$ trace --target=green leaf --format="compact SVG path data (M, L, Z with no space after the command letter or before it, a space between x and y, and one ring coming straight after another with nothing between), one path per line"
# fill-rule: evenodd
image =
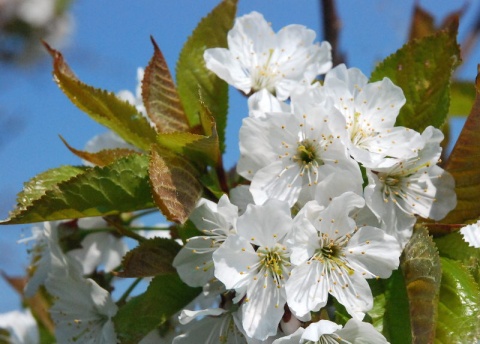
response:
M463 224L480 217L480 209L479 205L480 195L480 115L480 79L477 74L476 89L476 98L473 106L455 146L443 167L446 170L451 173L455 180L455 190L457 197L457 205L455 209L450 212L442 222L446 223Z
M137 343L151 331L166 321L185 306L201 292L201 288L192 288L183 283L175 272L155 277L144 294L133 298L120 308L113 320L115 325L117 335L122 344Z
M220 141L220 148L223 153L225 146L225 131L227 119L228 103L228 85L207 69L203 57L204 51L209 48L222 47L227 47L227 34L233 25L236 9L237 0L224 0L217 7L200 22L183 47L176 68L176 75L178 92L189 121L191 127L198 125L199 121L198 115L202 110L203 105L199 102L199 94L201 94L204 103L214 116Z
M477 283L480 283L480 250L469 245L463 238L462 234L456 232L435 239L435 242L441 256L456 260L462 263L469 271L475 279Z
M165 155L159 148L154 146L150 153L149 175L155 202L159 208L168 220L183 223L188 219L188 217L195 206L202 193L202 187L198 180L200 174L196 167L190 161L179 155Z
M479 286L474 280L468 271L460 263L450 259L441 257L441 262L443 271L438 312L437 331L435 342L439 344L464 343L476 343L480 338L480 291Z
M466 116L470 113L473 103L474 105L476 95L475 86L473 82L467 81L453 81L451 85L450 105L449 114L455 116Z
M142 97L148 115L160 133L171 132L185 132L190 130L189 124L174 83L164 57L155 41L151 38L154 48L154 54L145 70L144 77L142 83Z
M120 158L128 156L132 154L141 154L135 150L124 148L108 149L102 150L98 152L90 152L78 150L69 145L64 138L60 136L60 138L62 141L71 152L77 156L95 165L100 166L104 166L108 165L112 163L116 160Z
M54 69L53 74L56 82L60 88L77 107L88 114L91 118L114 131L127 142L136 146L144 150L148 150L151 144L155 142L156 132L150 125L148 121L142 114L138 112L134 106L120 99L113 93L92 87L83 83L77 79L64 60L62 54L46 45L47 48L54 59L53 64Z
M180 249L180 245L172 239L168 239L156 237L142 242L136 247L128 252L124 257L122 261L123 270L117 273L116 276L123 277L149 277L169 273L175 273L176 269L172 265L173 260Z
M392 344L412 344L412 337L410 319L410 312L408 298L404 278L400 270L394 270L390 278L385 281L385 313L383 319L383 333L390 342Z
M148 179L148 155L130 155L104 167L97 167L85 169L73 176L71 172L68 177L55 182L51 171L40 175L26 185L25 190L21 193L22 201L18 206L2 224L15 224L108 215L144 209L154 207L151 195L150 186ZM40 185L41 192L35 189L36 182ZM57 174L57 170L52 170Z
M185 132L168 133L164 134L158 134L157 139L158 144L171 151L182 155L190 160L194 160L201 165L205 165L207 163L212 166L216 166L217 163L220 156L219 143L214 118L210 116L206 117L202 114L201 119L207 136Z
M402 88L406 98L406 103L402 108L397 119L396 125L403 126L422 132L429 125L440 128L446 120L449 108L450 80L453 69L460 63L460 51L456 39L458 24L458 20L453 20L448 29L441 31L434 35L409 42L394 54L388 57L376 67L371 76L371 81L376 81L388 77L397 85Z
M67 166L62 166L57 168L51 169L39 174L24 184L24 188L17 196L17 209L14 211L21 211L31 206L32 202L44 196L47 191L55 188L57 184L64 182L85 172L86 167Z
M410 240L404 249L401 260L401 268L404 275L409 304L412 335L412 343L431 343L435 337L435 331L437 314L437 310L441 276L441 269L439 256L434 243L425 228L421 227L415 229Z

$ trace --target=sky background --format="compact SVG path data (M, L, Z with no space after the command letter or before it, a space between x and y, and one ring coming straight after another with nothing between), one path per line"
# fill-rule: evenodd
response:
M134 1L116 0L88 1L81 0L74 3L71 10L75 25L67 46L61 49L68 63L82 81L88 84L115 92L126 89L135 92L137 67L146 67L153 51L149 36L153 36L161 49L172 72L182 46L200 19L216 6L217 0ZM73 106L52 81L50 60L46 58L27 68L0 66L0 126L4 126L7 116L15 124L9 132L1 130L0 145L0 218L5 219L15 203L15 196L22 188L23 182L48 169L67 164L76 165L81 161L69 152L57 136L62 135L73 147L81 149L90 138L107 130ZM347 55L347 67L358 67L368 76L376 64L402 46L407 37L414 0L339 0L337 6L342 25L340 40L341 50ZM289 24L301 24L318 32L318 40L323 39L319 0L239 0L238 16L255 10L262 13L276 31ZM0 270L10 275L21 275L28 264L26 247L15 242L22 236L30 236L29 225L0 227ZM459 33L459 43L463 41L480 9L480 1L417 0L419 4L441 20L444 16L466 4L471 4L461 21ZM227 152L224 159L227 167L233 166L238 157L238 131L247 110L245 99L232 89L227 130ZM20 299L2 279L0 283L0 313L19 308ZM480 60L480 47L476 47L457 74L460 79L473 80ZM460 121L454 121L454 132L458 134Z

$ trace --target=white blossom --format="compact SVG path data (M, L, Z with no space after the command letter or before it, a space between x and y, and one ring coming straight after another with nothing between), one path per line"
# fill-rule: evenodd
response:
M328 103L314 104L308 102L309 94L304 95L296 95L292 100L293 113L267 113L263 116L244 118L240 133L240 151L241 155L237 167L237 172L245 178L252 181L250 190L256 203L261 204L270 198L287 201L292 207L300 196L301 191L313 194L317 184L329 175L342 171L350 172L352 179L357 181L361 186L362 180L358 164L349 157L346 147L336 133L343 125L339 122L340 116L331 116L333 108L329 107Z
M333 199L328 206L324 208L315 201L309 202L295 218L293 231L286 241L291 251L291 262L295 265L286 284L286 289L288 305L295 315L302 316L312 311L317 311L327 303L328 294L334 296L346 309L351 316L361 320L365 312L371 309L374 301L366 278L387 278L399 265L400 247L395 238L386 234L382 229L366 226L358 228L355 222L350 216L352 212L364 206L364 199L351 191Z
M377 82L369 83L367 77L359 70L355 68L348 69L343 65L339 65L326 74L323 91L333 102L336 109L341 112L345 120L345 126L347 133L343 137L353 158L367 167L388 166L392 164L398 159L406 159L415 157L422 142L420 134L410 129L402 127L393 127L400 109L406 102L402 89L396 86L387 78Z
M110 272L119 266L123 257L128 250L128 247L122 238L115 235L107 230L102 232L90 233L80 242L81 248L75 249L68 251L68 255L73 257L82 264L84 275L90 274L101 265L105 272ZM95 218L85 218L77 220L78 230L101 229L105 229L109 227L107 223L101 217Z
M225 81L247 94L265 89L281 100L287 99L294 88L299 84L310 84L317 75L325 73L331 68L331 45L324 41L320 46L313 44L315 37L315 32L300 25L290 25L283 28L276 34L260 13L253 12L236 19L234 26L228 33L228 49L222 48L207 49L204 54L206 66Z
M0 343L19 344L35 344L40 343L40 340L38 328L35 318L31 314L30 310L26 309L21 311L16 310L1 314L0 315Z
M379 333L371 324L359 321L351 318L342 329L342 326L327 320L321 320L318 322L310 324L306 329L300 327L294 334L275 340L272 344L301 344L305 343L312 344L386 344L388 343L384 336Z
M288 204L275 200L269 200L263 205L249 205L246 211L237 221L237 235L231 235L225 241L213 254L213 258L215 266L215 277L225 284L225 288L235 290L236 294L233 300L236 303L242 301L241 307L243 328L248 336L260 340L264 340L268 337L276 334L279 323L284 313L284 307L286 300L284 285L288 277L290 266L288 249L281 243L283 238L291 228L292 221Z
M230 235L236 232L236 223L238 215L238 207L232 204L226 194L220 198L218 204L202 198L189 218L204 235L190 238L174 259L173 264L182 280L187 284L191 286L203 286L214 277L214 273L212 255L225 240Z
M444 139L441 131L430 126L421 134L424 141L424 147L418 152L418 156L410 159L400 161L390 167L367 169L367 174L369 183L365 189L365 197L367 204L379 219L383 221L384 227L388 234L396 236L400 243L404 246L412 234L412 227L415 222L414 215L418 215L438 221L447 215L456 205L456 195L454 189L454 180L452 176L437 165L442 149L439 143Z

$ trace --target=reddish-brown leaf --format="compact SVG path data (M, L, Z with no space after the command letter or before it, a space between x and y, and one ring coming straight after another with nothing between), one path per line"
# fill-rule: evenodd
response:
M156 127L158 133L177 132L184 132L189 131L189 123L180 100L174 83L163 55L153 38L151 38L154 48L154 54L145 70L144 78L142 82L142 97L148 115Z
M475 102L462 131L451 154L443 167L452 174L455 180L456 184L455 190L457 195L457 207L447 215L447 217L441 222L445 223L462 224L480 217L480 73L476 80L476 97Z
M154 146L151 151L150 155L149 174L153 193L153 197L157 205L168 220L183 223L187 220L197 201L201 195L202 187L198 179L199 173L196 167L189 161L179 155L169 155L161 154L159 148Z

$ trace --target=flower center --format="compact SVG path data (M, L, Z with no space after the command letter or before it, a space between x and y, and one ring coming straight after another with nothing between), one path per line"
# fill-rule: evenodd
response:
M262 268L267 270L273 278L277 287L281 285L280 281L281 282L284 278L284 274L288 272L286 268L290 265L287 252L286 247L277 243L273 248L262 247L257 250L257 253L260 258L260 264Z
M262 55L266 55L265 62L261 65L257 65L252 72L252 89L256 91L264 89L275 95L275 82L279 75L278 71L272 67L271 60L274 53L274 49L269 49L268 54L266 52Z
M318 165L323 165L323 162L319 158L317 151L317 145L310 140L306 139L306 140L299 142L297 148L297 153L294 157L293 160L300 164L303 168L303 166L307 167L315 163Z

